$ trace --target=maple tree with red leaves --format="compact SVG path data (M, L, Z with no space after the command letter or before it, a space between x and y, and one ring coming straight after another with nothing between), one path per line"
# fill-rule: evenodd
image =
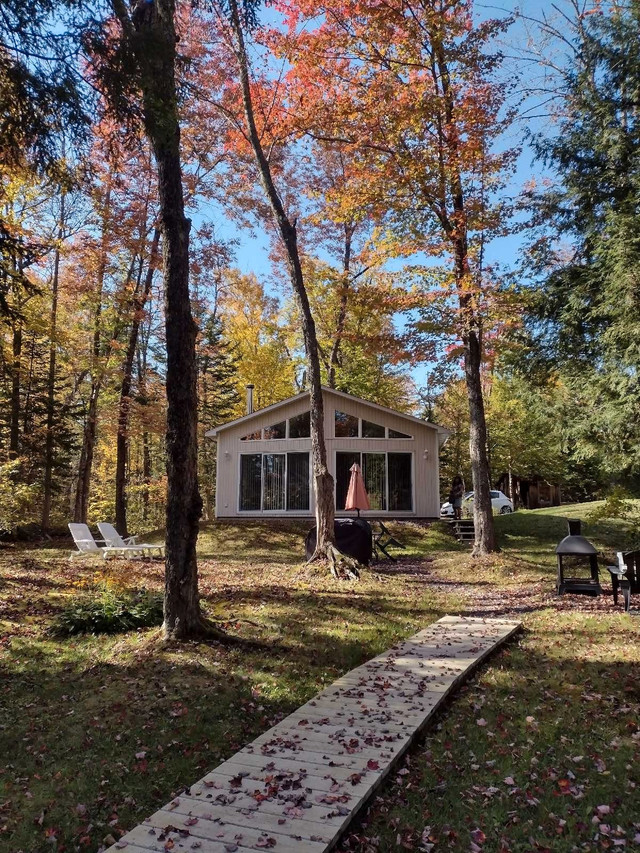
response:
M484 268L483 253L485 241L502 230L504 211L493 201L515 158L514 150L495 152L491 147L511 118L504 113L505 87L494 80L499 58L488 49L492 40L507 24L499 21L473 22L473 3L463 0L419 0L407 3L365 4L355 1L318 4L309 0L285 1L277 6L286 17L287 35L271 32L272 42L292 67L287 76L291 119L300 132L328 145L338 144L351 149L350 174L339 194L343 208L364 209L395 233L400 255L421 253L450 259L450 289L457 301L457 331L463 346L464 368L472 426L470 444L473 478L476 536L474 553L479 555L496 549L490 500L486 429L481 379L485 306L496 287Z

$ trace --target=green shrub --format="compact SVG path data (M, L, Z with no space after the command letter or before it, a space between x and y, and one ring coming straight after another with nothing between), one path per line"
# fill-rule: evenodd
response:
M627 536L630 546L636 550L640 545L640 514L637 501L622 487L616 486L611 491L603 503L590 513L587 517L588 522L594 522L614 520L624 522L627 529Z
M62 637L86 633L97 634L109 634L122 633L139 628L159 626L163 620L163 599L162 594L139 589L128 590L116 589L107 584L99 584L95 589L77 596L55 619L49 630L52 635Z

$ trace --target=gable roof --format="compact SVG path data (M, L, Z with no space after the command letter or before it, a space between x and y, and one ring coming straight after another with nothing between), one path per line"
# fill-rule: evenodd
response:
M323 397L327 394L334 395L341 398L363 404L375 410L395 416L418 425L436 430L438 434L448 438L450 431L445 428L408 414L400 412L378 404L326 386L322 386ZM310 395L308 390L304 390L286 399L238 418L207 431L205 437L214 437L224 430L245 422L249 424L252 420L269 412L274 412L296 400Z

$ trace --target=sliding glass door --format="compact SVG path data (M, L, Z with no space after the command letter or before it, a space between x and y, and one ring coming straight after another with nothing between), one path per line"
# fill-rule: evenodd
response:
M240 512L281 512L308 511L310 507L309 466L309 454L305 452L288 453L240 454L239 508Z
M350 478L350 468L355 462L361 466L366 490L368 494L371 510L386 511L413 511L412 453L388 453L384 452L362 453L350 451L336 453L336 510L344 510Z
M310 506L309 456L308 452L287 453L286 503L287 511L308 511Z

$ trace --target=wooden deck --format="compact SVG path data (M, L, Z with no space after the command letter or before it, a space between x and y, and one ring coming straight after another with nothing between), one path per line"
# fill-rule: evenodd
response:
M282 853L323 853L333 848L354 816L397 763L443 701L478 663L519 629L520 623L496 619L476 619L447 616L390 650L350 672L212 771L123 837L109 852L145 853L149 851L217 853L269 849Z

